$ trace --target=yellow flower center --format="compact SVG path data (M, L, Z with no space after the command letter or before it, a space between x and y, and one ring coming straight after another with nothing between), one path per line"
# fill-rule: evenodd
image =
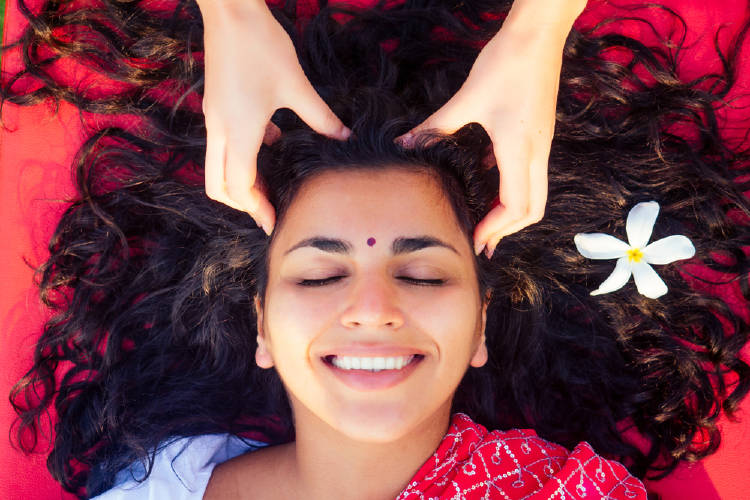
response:
M643 254L640 248L630 248L626 253L630 262L639 262L643 259Z

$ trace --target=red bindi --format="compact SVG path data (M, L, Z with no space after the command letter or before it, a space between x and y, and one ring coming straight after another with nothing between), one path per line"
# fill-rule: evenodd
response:
M367 241L368 246L372 247L373 246L375 245L376 241L376 239L372 237L369 237Z

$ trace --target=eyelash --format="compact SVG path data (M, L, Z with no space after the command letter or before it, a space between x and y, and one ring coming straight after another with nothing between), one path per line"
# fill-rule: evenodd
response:
M335 282L346 277L344 276L333 276L328 278L318 279L305 279L298 282L299 286L313 287L324 286ZM397 277L397 279L419 286L439 286L444 284L446 280L440 279L419 279L402 276L404 277Z

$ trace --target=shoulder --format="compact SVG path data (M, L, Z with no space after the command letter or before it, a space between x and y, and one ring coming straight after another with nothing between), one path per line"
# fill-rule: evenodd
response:
M113 488L96 497L95 500L132 500L146 498L168 498L178 500L196 500L202 498L210 477L215 466L240 455L264 447L265 443L244 439L228 434L210 434L184 438L177 438L166 443L157 451L150 474L146 477L146 464L138 462L118 474Z
M292 476L289 459L289 450L293 451L293 442L282 445L268 447L253 453L240 455L219 465L214 469L209 481L203 498L207 500L233 498L245 498L248 492L252 492L253 496L265 498L292 498L289 488L291 487L290 480Z

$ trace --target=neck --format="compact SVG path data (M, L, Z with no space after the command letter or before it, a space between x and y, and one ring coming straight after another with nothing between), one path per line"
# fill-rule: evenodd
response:
M343 435L304 409L295 409L296 439L292 459L296 462L293 466L296 472L298 496L311 499L342 499L393 500L407 485L409 481L435 451L448 429L450 421L450 406L432 416L417 428L395 441L384 443L358 441Z

